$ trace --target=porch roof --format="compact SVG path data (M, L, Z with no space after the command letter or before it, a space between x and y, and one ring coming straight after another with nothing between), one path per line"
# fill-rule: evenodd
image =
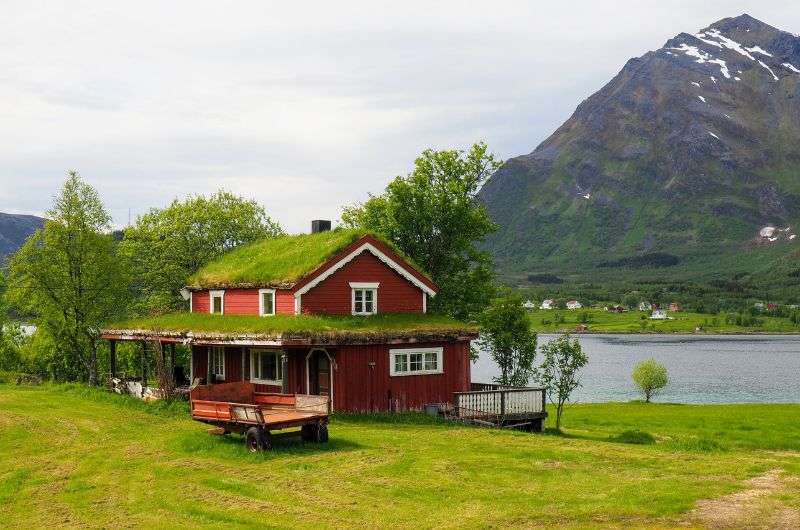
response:
M291 345L384 344L462 340L470 340L477 337L477 328L473 325L460 322L444 316L421 314L389 314L365 316L293 315L256 316L252 315L215 315L204 313L172 313L157 316L141 317L112 324L102 331L102 337L111 340L155 340L204 344Z

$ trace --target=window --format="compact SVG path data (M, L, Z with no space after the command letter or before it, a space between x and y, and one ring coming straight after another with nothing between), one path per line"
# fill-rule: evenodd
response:
M257 383L278 385L282 385L282 358L283 352L279 351L263 350L251 350L251 381Z
M211 373L219 380L225 380L225 352L224 347L214 346L216 347L212 347L211 356Z
M259 314L263 316L274 315L275 313L275 289L259 289Z
M213 314L224 314L224 291L210 291L209 296L210 294L209 312Z
M443 373L443 347L436 348L424 348L390 349L390 376L437 374Z
M377 313L377 301L378 283L363 283L351 282L350 284L352 291L352 315L369 315Z

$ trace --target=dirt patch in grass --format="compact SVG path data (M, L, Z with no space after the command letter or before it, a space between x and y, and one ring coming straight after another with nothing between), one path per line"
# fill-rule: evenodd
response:
M746 528L793 529L800 528L800 511L785 505L776 497L785 492L786 484L781 470L773 469L766 473L753 478L745 482L746 489L719 498L699 500L691 514L692 518L711 528Z

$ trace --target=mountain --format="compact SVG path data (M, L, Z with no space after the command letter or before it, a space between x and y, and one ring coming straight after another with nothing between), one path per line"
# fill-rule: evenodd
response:
M599 272L644 269L665 277L748 273L779 260L787 270L794 268L800 246L794 227L800 220L800 38L746 15L723 19L695 33L680 33L661 48L628 61L611 81L579 105L572 116L531 153L508 160L485 184L479 196L501 228L486 244L507 277L562 275L591 280Z
M24 215L8 214L0 212L0 263L7 256L14 253L24 242L27 237L33 232L43 226L44 219L42 218L30 215Z

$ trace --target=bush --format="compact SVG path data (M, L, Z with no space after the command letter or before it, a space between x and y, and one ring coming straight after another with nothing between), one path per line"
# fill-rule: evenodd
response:
M614 442L630 444L645 445L654 444L656 441L654 437L648 432L636 430L628 430L616 435L610 436L609 440Z
M668 383L668 376L667 369L654 359L648 359L637 364L634 369L632 375L633 382L645 397L645 401L649 403L653 397L659 393Z

